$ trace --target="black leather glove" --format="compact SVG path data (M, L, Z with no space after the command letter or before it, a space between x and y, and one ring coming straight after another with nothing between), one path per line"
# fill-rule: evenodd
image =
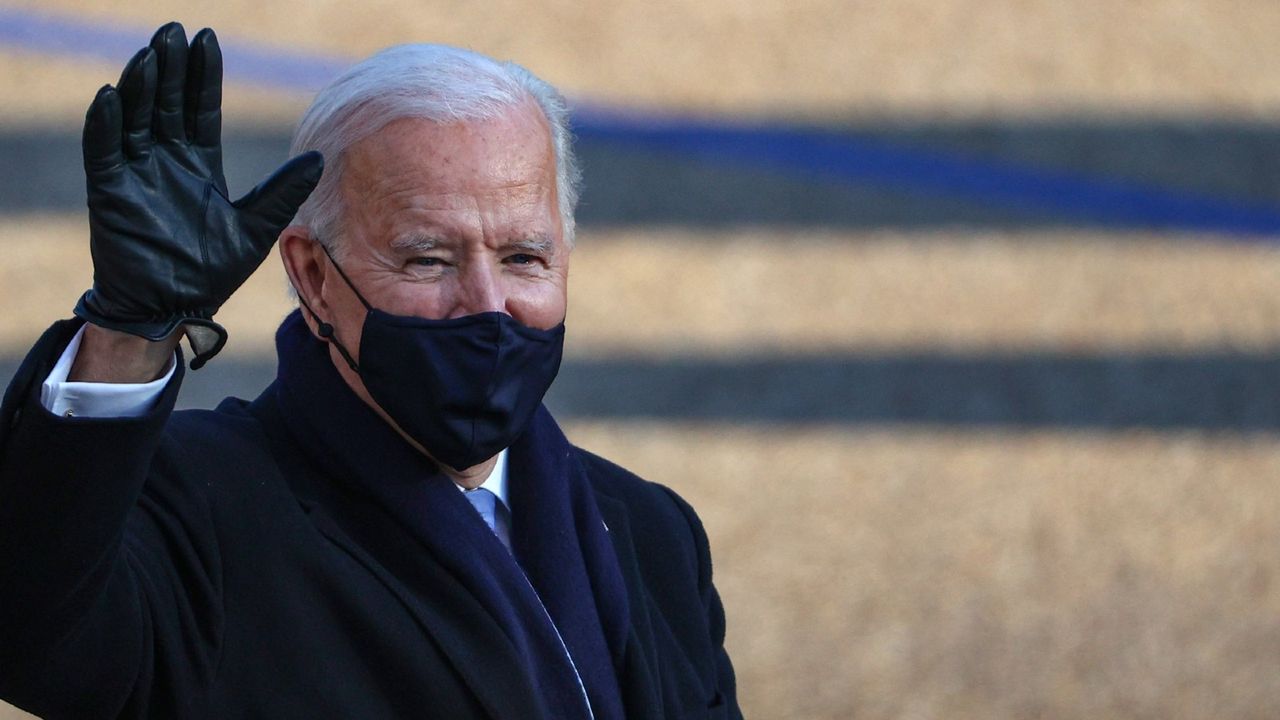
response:
M323 159L316 152L295 157L237 202L228 200L220 147L222 57L213 30L200 30L188 48L183 26L172 22L156 31L149 46L138 52L125 67L118 88L103 86L87 112L83 139L94 277L93 287L80 298L74 312L89 323L159 341L183 327L193 350L192 369L199 368L225 345L227 332L211 317L263 261L277 237L321 178Z

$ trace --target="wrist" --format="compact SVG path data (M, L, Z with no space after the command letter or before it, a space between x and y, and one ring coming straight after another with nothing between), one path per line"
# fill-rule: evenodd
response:
M68 381L79 382L131 383L146 383L157 379L164 374L181 337L182 332L175 332L160 341L153 341L135 335L106 328L90 323L86 327L84 336L68 377Z

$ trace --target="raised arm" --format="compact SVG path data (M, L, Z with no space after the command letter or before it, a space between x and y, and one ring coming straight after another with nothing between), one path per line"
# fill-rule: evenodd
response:
M81 322L55 323L31 352L0 403L0 696L46 717L183 716L213 665L221 619L218 547L202 488L183 486L181 476L157 472L154 461L183 375L180 367L150 409L137 417L88 418L53 415L41 402L39 387ZM95 281L74 310L88 324L68 381L145 382L162 376L182 333L190 339L196 368L218 352L227 336L213 315L263 260L277 236L318 181L323 163L316 153L298 156L237 202L228 201L220 150L221 54L212 30L201 30L188 47L183 27L171 22L128 62L118 85L101 88L87 114L83 141Z

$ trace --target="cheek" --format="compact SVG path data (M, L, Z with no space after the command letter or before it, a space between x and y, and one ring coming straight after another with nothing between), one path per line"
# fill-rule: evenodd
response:
M557 325L565 319L567 307L567 299L564 284L547 282L534 285L521 287L519 291L508 296L507 310L511 315L525 325L541 329L548 329Z
M435 319L446 317L456 295L456 288L453 283L442 282L422 285L411 283L404 283L394 292L383 298L382 304L377 307L387 312L398 315Z

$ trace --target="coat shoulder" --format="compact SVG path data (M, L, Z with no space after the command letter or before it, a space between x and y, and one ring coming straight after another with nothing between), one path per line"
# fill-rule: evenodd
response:
M684 522L693 511L689 504L669 487L643 478L617 464L591 452L574 446L594 490L625 504L631 512L654 518L659 518L673 522Z
M632 530L641 544L664 548L669 551L679 547L691 553L690 559L696 568L708 554L708 542L702 523L691 505L675 491L665 485L644 479L632 472L600 456L574 446L594 490L624 505L632 521Z

